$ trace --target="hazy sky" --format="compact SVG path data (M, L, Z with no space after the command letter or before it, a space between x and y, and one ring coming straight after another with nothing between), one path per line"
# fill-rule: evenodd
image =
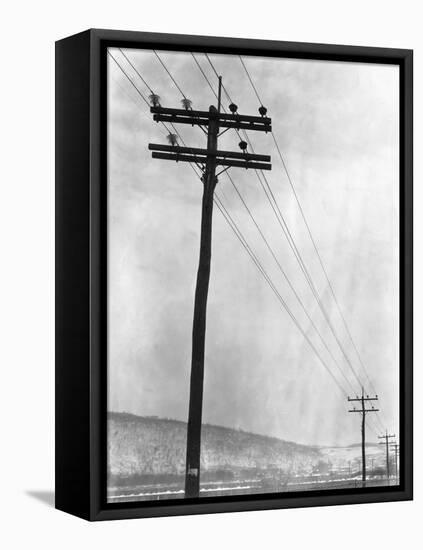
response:
M392 66L245 57L245 61L270 116L290 174L353 338L380 399L382 425L397 434L398 424L398 69ZM189 164L151 159L148 142L167 143L165 128L153 121L147 107L113 60L109 57L109 365L109 410L187 419L194 291L198 261L202 186ZM207 324L203 421L312 444L347 444L360 441L360 414L348 414L348 403L257 270L219 211L214 209L213 246ZM233 168L230 173L341 368L358 392L358 385L311 293L254 172ZM309 238L292 191L270 135L249 132L256 152L272 155L273 170L267 174L269 183L349 358L363 382L367 381L343 326ZM319 339L264 244L225 174L221 176L216 190L291 309L347 393L352 393ZM160 51L160 55L195 109L205 110L216 100L190 54ZM210 56L226 87L242 114L257 114L259 104L237 56ZM160 96L163 106L180 107L181 95L152 51L124 50L149 85ZM206 138L198 127L180 126L186 144L205 148ZM145 96L150 92L117 49L111 51ZM238 151L238 137L232 129L222 137L218 147ZM204 55L196 56L212 85L218 82ZM381 430L380 420L372 418L374 429ZM369 426L369 440L377 438Z

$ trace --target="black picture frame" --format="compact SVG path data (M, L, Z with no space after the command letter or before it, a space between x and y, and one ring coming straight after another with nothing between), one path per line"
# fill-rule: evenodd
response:
M56 508L88 520L101 520L285 508L410 500L413 493L413 410L412 375L413 340L413 254L413 209L412 172L413 156L413 50L317 44L92 29L56 42L56 434ZM106 240L107 219L106 214L106 47L121 47L269 56L304 59L348 61L399 65L400 74L400 481L400 486L255 495L110 504L106 500L106 301L107 297Z

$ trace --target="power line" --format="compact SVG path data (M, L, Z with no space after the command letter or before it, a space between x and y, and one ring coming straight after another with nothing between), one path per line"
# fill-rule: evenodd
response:
M109 50L108 49L108 54L113 60L119 68L121 71L129 81L134 88L137 92L138 94L143 100L147 105L150 108L150 104L143 94L135 84L133 81L113 55L111 54Z
M343 313L321 256L307 220L303 209L287 167L280 148L273 130L272 133L271 131L272 137L277 150L289 183L292 190L301 214L304 223L323 272L334 300L340 316L349 338L371 389L375 392L374 386L370 378L354 340ZM251 76L241 56L239 58L256 96L261 104L263 104L255 86Z
M184 99L187 99L185 95L180 87L164 63L159 55L156 50L153 50L154 53L161 64L175 85L178 90L181 94Z
M278 211L277 214L266 191L265 192L266 196L269 201L287 240L307 281L321 311L347 363L354 375L359 385L362 386L362 383L343 346L336 333L335 329L325 308L319 296L313 281L310 275L303 259L295 243L295 241L291 233L274 195L266 176L261 171L261 174L266 184L267 188ZM207 54L205 54L216 75L217 71L212 62ZM279 215L283 222L284 226L283 228L281 224L278 216ZM244 67L252 84L251 78L245 66ZM248 139L252 152L254 152L251 142ZM263 184L259 178L261 184L264 190ZM256 171L257 177L259 173ZM226 95L230 98L229 94Z
M325 277L346 331L351 342L370 387L376 393L374 386L368 374L368 372L362 360L361 356L355 343L334 291L334 289L327 272L313 236L297 194L279 146L273 131L272 130L271 134L290 185L300 210L301 215L306 226L307 230ZM263 104L260 96L249 72L241 56L239 58L256 96L261 104ZM357 380L361 383L355 370L345 352L344 348L340 346L342 352L354 373ZM307 279L314 288L313 282L307 271ZM303 271L305 276L306 267L301 258ZM316 297L322 307L323 305L317 295ZM322 309L325 318L329 316ZM379 422L382 425L379 415L376 415ZM337 336L333 335L339 344ZM267 180L263 173L263 178ZM331 325L329 319L327 323Z
M108 51L109 56L111 57L118 67L128 80L134 88L138 94L150 109L150 104L143 94L136 85L120 64L112 54ZM166 123L162 121L161 123L164 127L169 134L170 130ZM172 122L171 125L173 126Z
M267 274L261 263L244 238L240 237L236 231L234 230L241 243L247 251L253 260L254 263L276 296L278 300L286 311L302 335L308 343L318 358L321 363L330 375L344 396L348 396L347 392L346 392L327 365L308 336L305 332L292 312ZM229 214L220 199L218 199L226 215L232 220ZM237 225L233 222L234 226ZM232 225L230 224L232 229L233 229Z
M226 174L229 179L239 198L256 228L278 267L284 278L295 296L301 307L325 348L340 371L346 382L354 392L353 387L335 358L306 308L301 298L298 294L285 271L277 258L275 253L258 224L250 209L246 203L239 190L229 173Z
M291 311L277 289L264 269L256 256L231 217L220 198L217 195L217 201L221 201L217 205L225 219L235 233L240 242L249 253L251 258L256 266L262 274L268 284L292 320L317 356L319 360L328 372L344 395L347 395L347 393L333 374L326 363L322 358L312 342L299 323L295 316ZM148 106L150 105L143 95L114 57L110 54L118 66L125 75ZM167 68L161 60L160 60L170 77L184 97L186 97ZM147 87L152 90L145 80L137 70L138 75ZM172 125L181 141L185 145L181 136L172 123ZM191 163L190 165L197 177L201 178ZM169 130L163 122L163 124L168 132ZM209 82L208 82L212 90L214 91ZM227 96L231 102L229 94ZM211 62L207 55L210 65ZM197 61L194 55L193 58ZM341 373L345 376L342 370ZM203 71L201 71L204 77ZM217 74L215 70L213 71Z
M200 494L201 444L202 418L204 383L207 305L211 267L211 260L214 194L218 178L217 168L222 166L231 167L272 169L269 155L246 155L242 152L230 151L219 151L218 141L220 127L232 128L239 124L246 126L253 117L244 115L236 117L236 121L228 119L228 115L221 112L220 103L222 80L219 76L218 107L211 105L208 112L192 111L189 100L185 100L185 109L169 108L165 109L158 104L150 109L156 121L171 121L178 124L189 124L207 128L207 148L196 148L195 155L189 154L194 149L178 146L172 138L171 145L165 145L150 143L148 147L153 151L152 158L182 162L190 162L197 159L202 165L203 175L201 179L203 183L202 190L200 236L200 249L195 291L192 336L192 347L186 449L185 497L198 498ZM254 117L254 131L264 131L270 127L271 119ZM178 85L167 67L162 63L173 82Z
M268 200L274 212L278 222L281 227L284 234L287 239L288 243L294 254L319 306L344 357L351 369L359 385L363 385L348 357L338 337L327 313L319 297L311 277L308 271L289 228L281 211L268 181L262 170L261 174L266 184L268 192L260 179L259 172L255 170L256 174ZM194 55L192 55L205 79L215 96L217 97L212 86L209 81ZM218 73L208 54L204 53L215 75L218 77ZM251 150L254 154L254 149L248 136L247 132L243 130L245 137L249 144ZM232 102L229 92L224 88L227 98ZM354 390L342 370L343 375L348 381L349 386ZM269 196L268 191L270 192L273 202ZM277 213L273 204L274 203L278 211ZM279 216L282 220L283 224L282 226ZM328 350L332 358L333 354ZM327 349L327 345L324 344Z
M347 394L327 366L308 337L305 333L281 296L267 274L246 240L220 199L217 193L215 193L217 199L216 203L223 216L232 229L244 248L246 249L254 263L259 270L261 272L267 283L276 295L281 303L288 313L291 318L308 342L316 354L320 361L328 371L342 392L346 395ZM146 99L113 56L109 52L109 54L137 91L142 99L143 99L149 107L149 104ZM201 180L201 176L196 171L191 162L190 165L197 177ZM182 137L178 132L178 136L183 144L186 145Z
M219 78L218 72L217 71L208 54L206 53L204 54L208 61L213 71L217 78ZM212 90L215 95L216 95L209 81L205 75L197 60L194 56L193 54L192 54L196 62L202 73ZM241 130L243 134L250 147L251 149L252 147L251 142L245 129ZM230 103L233 103L232 99L228 92L226 88L222 85L224 91L227 98ZM237 131L238 136L241 140L242 139L238 130Z
M305 265L297 248L294 240L287 224L278 204L265 175L261 172L263 178L273 200L271 200L259 176L259 172L256 170L256 174L271 206L280 225L297 260L304 275L311 286L312 284L311 280L305 268ZM247 141L252 152L254 153L254 148L245 129L243 133ZM207 54L205 54L212 68L217 76L217 71L212 62ZM277 213L273 204L274 203L279 212ZM279 215L284 225L282 227L279 217Z
M218 96L214 88L211 83L193 52L191 52L191 54L196 64L207 83L212 92L216 99L218 99ZM215 75L219 78L217 73L213 65L207 55L208 54L205 54L214 70ZM236 132L240 140L242 140L240 133L238 129L235 129ZM228 112L222 104L222 108L225 113ZM225 91L225 89L222 83L222 87ZM244 134L246 134L244 129ZM231 102L231 99L228 100Z
M138 76L149 90L151 94L154 94L153 90L151 88L144 79L135 66L123 51L120 47L119 50L123 56L127 61L136 73Z
M273 131L272 132L272 137L277 150L289 183L300 211L300 213L305 225L310 239L317 256L320 265L323 272L329 288L346 331L361 365L368 382L371 389L375 392L375 388L369 376L360 354L351 333L341 308L323 261L315 240L313 236L300 201L289 173L281 151Z
M238 56L245 71L252 87L260 104L263 105L263 103L254 84L252 79L246 66L240 54L239 56Z
M256 169L256 173L261 185L282 229L306 279L322 313L347 363L354 375L359 385L362 385L360 378L354 368L341 342L338 337L327 312L317 292L316 288L293 238L288 226L284 218L265 175L261 172L263 178L277 208L280 216L284 224L284 228L281 224L278 215L275 210L266 190L261 182ZM261 104L261 99L255 87L248 71L240 56L239 56L245 70L252 86ZM215 74L218 74L209 56L205 54ZM253 153L254 149L249 139L245 130L244 133ZM226 91L227 96L231 102L230 94Z
M207 53L204 53L204 54L208 61L217 78L219 78L219 76L216 70ZM234 103L233 102L225 86L222 85L222 87L224 91L226 96L230 103Z
M284 232L293 251L307 279L312 284L312 291L314 286L311 279L305 267L305 265L297 248L287 225L279 208L278 209L280 214L285 224ZM184 98L187 98L173 76L155 50L154 52L169 76ZM109 53L109 54L125 75L147 105L149 105L149 103L124 70L114 57ZM152 91L151 87L148 84L136 68L124 53L120 50L123 55L149 90ZM194 55L195 54L191 54L203 76L215 95L216 96L215 92L208 79ZM248 70L240 57L240 59L244 67L251 84L260 102L261 100L254 85ZM276 200L264 174L262 172L262 176L265 180L269 190L277 207L278 207ZM208 55L206 53L205 55L215 74L218 76L218 74ZM232 101L228 92L225 87L224 90L229 100ZM251 149L252 147L251 143L249 140L246 132L244 130L244 133L250 144ZM169 133L169 128L162 122L162 123ZM282 157L279 147L277 145L279 155ZM272 136L276 145L277 143L272 133ZM176 131L175 126L171 123L172 127ZM179 132L176 132L181 139ZM288 236L285 231L285 230L288 230ZM316 295L316 299L320 300ZM260 179L259 179L261 184L263 185ZM297 203L299 201L297 196ZM304 218L304 213L302 211L303 216ZM310 236L312 237L310 230ZM196 174L198 173L194 170ZM269 198L267 194L265 195ZM256 172L259 178L257 171Z
M282 214L279 209L279 214L285 226L286 227L281 226L282 229L294 254L302 269L306 278L309 278L304 268L304 264L299 253L289 229ZM272 202L269 197L267 192L262 183L259 176L259 172L255 170L257 176L269 202L277 217L277 221L281 224ZM254 153L254 149L246 131L247 130L242 130L252 152ZM264 179L276 205L278 207L276 200L264 174L261 172ZM215 74L218 75L217 71L212 62L207 54L205 54ZM207 81L213 92L215 93L211 85L207 79ZM230 101L232 101L228 93L227 95ZM238 131L238 136L241 138Z
M354 389L337 362L310 316L306 310L304 305L277 259L274 253L270 248L268 243L248 208L239 191L228 173L226 175L230 180L244 206L255 224L257 229L264 240L266 245L269 249L283 275L286 279L291 289L294 293L311 323L331 357L340 369L343 376L353 391ZM283 231L289 233L288 241L292 248L291 240L294 246L293 251L295 255L300 255L296 248L295 243L291 235L288 227L281 213L280 214L286 227L282 227ZM209 86L216 98L218 98L211 84L193 53L191 51L191 54ZM217 71L212 62L207 54L205 55L214 73L217 77L218 75ZM257 170L255 170L257 176L273 209L273 206L261 181ZM243 132L250 145L251 150L254 154L254 150L245 130ZM273 194L262 171L261 173L266 182L270 192ZM225 92L230 102L232 100L228 92ZM297 259L302 265L301 255ZM306 278L309 274L305 272ZM359 383L361 385L360 380Z
M123 68L109 51L108 52L109 54L126 77L149 108L150 108L150 104ZM129 59L120 48L119 49L124 57L135 71L146 87L149 89L152 94L154 94L152 89L147 82L140 73L134 66ZM173 123L174 122L170 122L170 125L183 144L184 142L181 135ZM171 133L169 128L165 122L161 121L161 123L169 134ZM192 163L190 163L190 164L193 169ZM195 174L197 172L194 170ZM198 166L199 165L195 163Z
M125 87L121 84L119 82L116 78L112 78L112 79L116 85L120 88L131 101L133 103L138 107L139 105L136 99L133 97L132 96ZM142 114L150 119L147 114L143 112Z
M137 92L141 98L147 105L150 109L150 105L148 101L129 76L125 71L122 66L121 66L110 52L107 52L110 56L115 62L121 71L126 77ZM181 135L173 123L170 123L170 125L182 143L185 145L185 143ZM169 134L171 133L169 128L165 122L161 121L162 126L164 127ZM149 86L139 73L140 77L147 87L151 90ZM192 163L190 163L191 168L193 169L195 174L199 177Z
M302 271L324 316L327 321L338 344L358 383L362 385L361 381L350 361L341 343L335 333L334 328L325 309L323 312L323 305L318 295L312 279L292 236L288 225L281 211L265 174L261 171L261 175L266 184L268 192L260 178L258 170L256 174L259 180L263 190L275 214L277 220ZM243 64L244 68L258 99L262 105L261 99L254 85L250 75L244 63ZM249 144L251 150L254 154L254 148L249 138L246 130L242 130L246 140ZM369 427L377 437L377 431L373 424L369 422ZM375 417L381 426L383 426L379 416L379 411L377 411ZM374 387L371 383L363 364L364 371L374 391ZM209 62L213 68L216 75L217 73L209 57ZM268 190L273 201L269 198ZM276 211L273 202L276 206L278 213ZM282 226L279 216L282 220L283 224ZM272 132L272 138L275 139ZM241 62L243 61L240 55ZM351 383L348 381L351 387Z
M289 314L293 320L308 342L317 355L319 359L322 363L324 363L326 369L328 369L327 365L325 364L314 346L311 341L303 330L300 326L298 322L288 308L288 309L287 310ZM158 55L156 51L154 51L154 52L158 58L168 74L177 87L180 92L182 93L183 97L187 97L185 95L180 88L176 81L172 75L169 70L163 62ZM129 77L125 72L121 66L117 63L118 65L133 85L144 100L148 106L150 106L148 102ZM151 90L151 88L146 82L139 72L140 71L136 71L137 73L148 88ZM347 394L344 389L340 386L339 386L342 392L346 395L348 395ZM283 301L284 307L288 307L287 306L278 292L278 294ZM185 144L182 139L178 131L177 133L179 137L180 137L185 146ZM208 58L207 54L205 54L209 60L210 64L211 62L209 58ZM227 94L230 101L232 101L231 100L228 94ZM339 385L338 381L334 378L336 381L338 385ZM220 206L223 206L223 203L221 203ZM175 130L177 129L172 125ZM195 59L195 57L193 54L193 58ZM194 169L194 172L198 175ZM333 377L333 375L331 372L331 376ZM212 90L214 89L211 86ZM310 320L312 319L309 316ZM217 74L215 70L214 72Z
M216 99L218 99L218 96L203 69L199 62L195 56L193 52L190 52L196 64L200 71L210 88Z
M143 101L150 107L150 105L141 92L123 68L112 55L108 52L110 56L129 81ZM242 234L238 227L237 227L240 237L236 234L236 230L234 230L234 227L230 224L230 220L224 214L220 205L224 206L222 202L221 205L216 203L217 206L225 220L230 226L233 231L235 231L236 236L239 240L243 238ZM332 373L330 371L331 378L333 378L336 384L346 396L348 394L342 387ZM175 127L172 122L171 125L181 142L186 146L182 136ZM195 166L190 162L190 166L196 176L201 180L201 171L197 173ZM169 134L171 132L164 122L160 122ZM378 432L369 424L369 428L373 431L376 436ZM151 89L147 82L142 78L147 88ZM247 141L252 145L245 131L244 132ZM253 257L251 257L253 262L260 271L260 269L255 262ZM266 279L266 275L262 273L262 276ZM326 364L326 370L329 370L329 368ZM235 223L232 218L231 219L233 223ZM258 172L256 172L258 177L259 177ZM268 285L270 282L266 281ZM273 288L271 286L272 290L273 292ZM244 237L245 243L246 241Z

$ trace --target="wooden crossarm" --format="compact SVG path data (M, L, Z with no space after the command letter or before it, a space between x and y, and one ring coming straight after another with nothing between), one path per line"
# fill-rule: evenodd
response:
M153 151L152 158L175 161L178 162L187 162L200 164L207 162L207 156L195 155L190 155L174 153L162 153ZM246 169L267 170L271 170L271 164L245 161L218 159L216 161L216 165L230 167L238 167Z

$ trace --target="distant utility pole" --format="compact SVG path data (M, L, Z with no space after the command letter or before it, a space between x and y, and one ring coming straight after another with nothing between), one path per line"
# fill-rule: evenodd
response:
M363 488L366 484L366 465L365 442L365 423L366 413L371 412L376 412L380 409L375 409L373 405L368 409L366 409L366 402L377 401L379 396L369 397L368 395L364 396L364 388L362 388L362 396L360 397L352 398L348 397L348 402L360 402L362 408L358 409L354 406L352 410L349 410L349 412L358 413L362 413L362 426L361 430L362 436L362 476Z
M387 429L385 435L378 435L379 439L383 439L386 441L382 441L378 444L381 445L385 445L386 447L386 474L388 478L388 485L389 483L390 474L389 461L389 440L393 437L395 437L395 435L388 435L388 431Z
M172 124L184 124L200 127L207 135L207 148L203 149L178 146L176 134L170 134L169 139L171 145L148 144L153 158L183 162L195 163L202 173L203 190L200 247L199 262L195 295L192 337L192 352L189 409L188 418L185 487L185 497L199 497L200 473L200 460L203 390L207 299L210 274L212 231L213 198L218 176L232 167L238 167L246 169L271 170L270 156L246 153L247 144L244 140L238 144L242 152L223 151L218 149L218 137L229 129L271 132L271 119L265 116L266 110L262 105L259 110L261 116L245 116L237 113L238 107L233 103L229 106L230 114L221 113L221 96L222 82L219 76L218 103L217 108L212 105L208 111L191 110L191 102L185 98L182 102L185 109L162 108L155 100L151 109L154 121ZM216 174L218 166L225 168Z
M389 485L390 475L389 454L389 443L390 445L389 439L395 437L395 435L388 435L388 434L387 430L384 436L378 436L379 439L384 439L384 442L382 442L378 443L386 446L386 467L388 483Z
M395 471L396 481L398 484L398 462L399 446L400 445L395 442L394 443L390 443L390 445L393 449L394 447L395 457Z

